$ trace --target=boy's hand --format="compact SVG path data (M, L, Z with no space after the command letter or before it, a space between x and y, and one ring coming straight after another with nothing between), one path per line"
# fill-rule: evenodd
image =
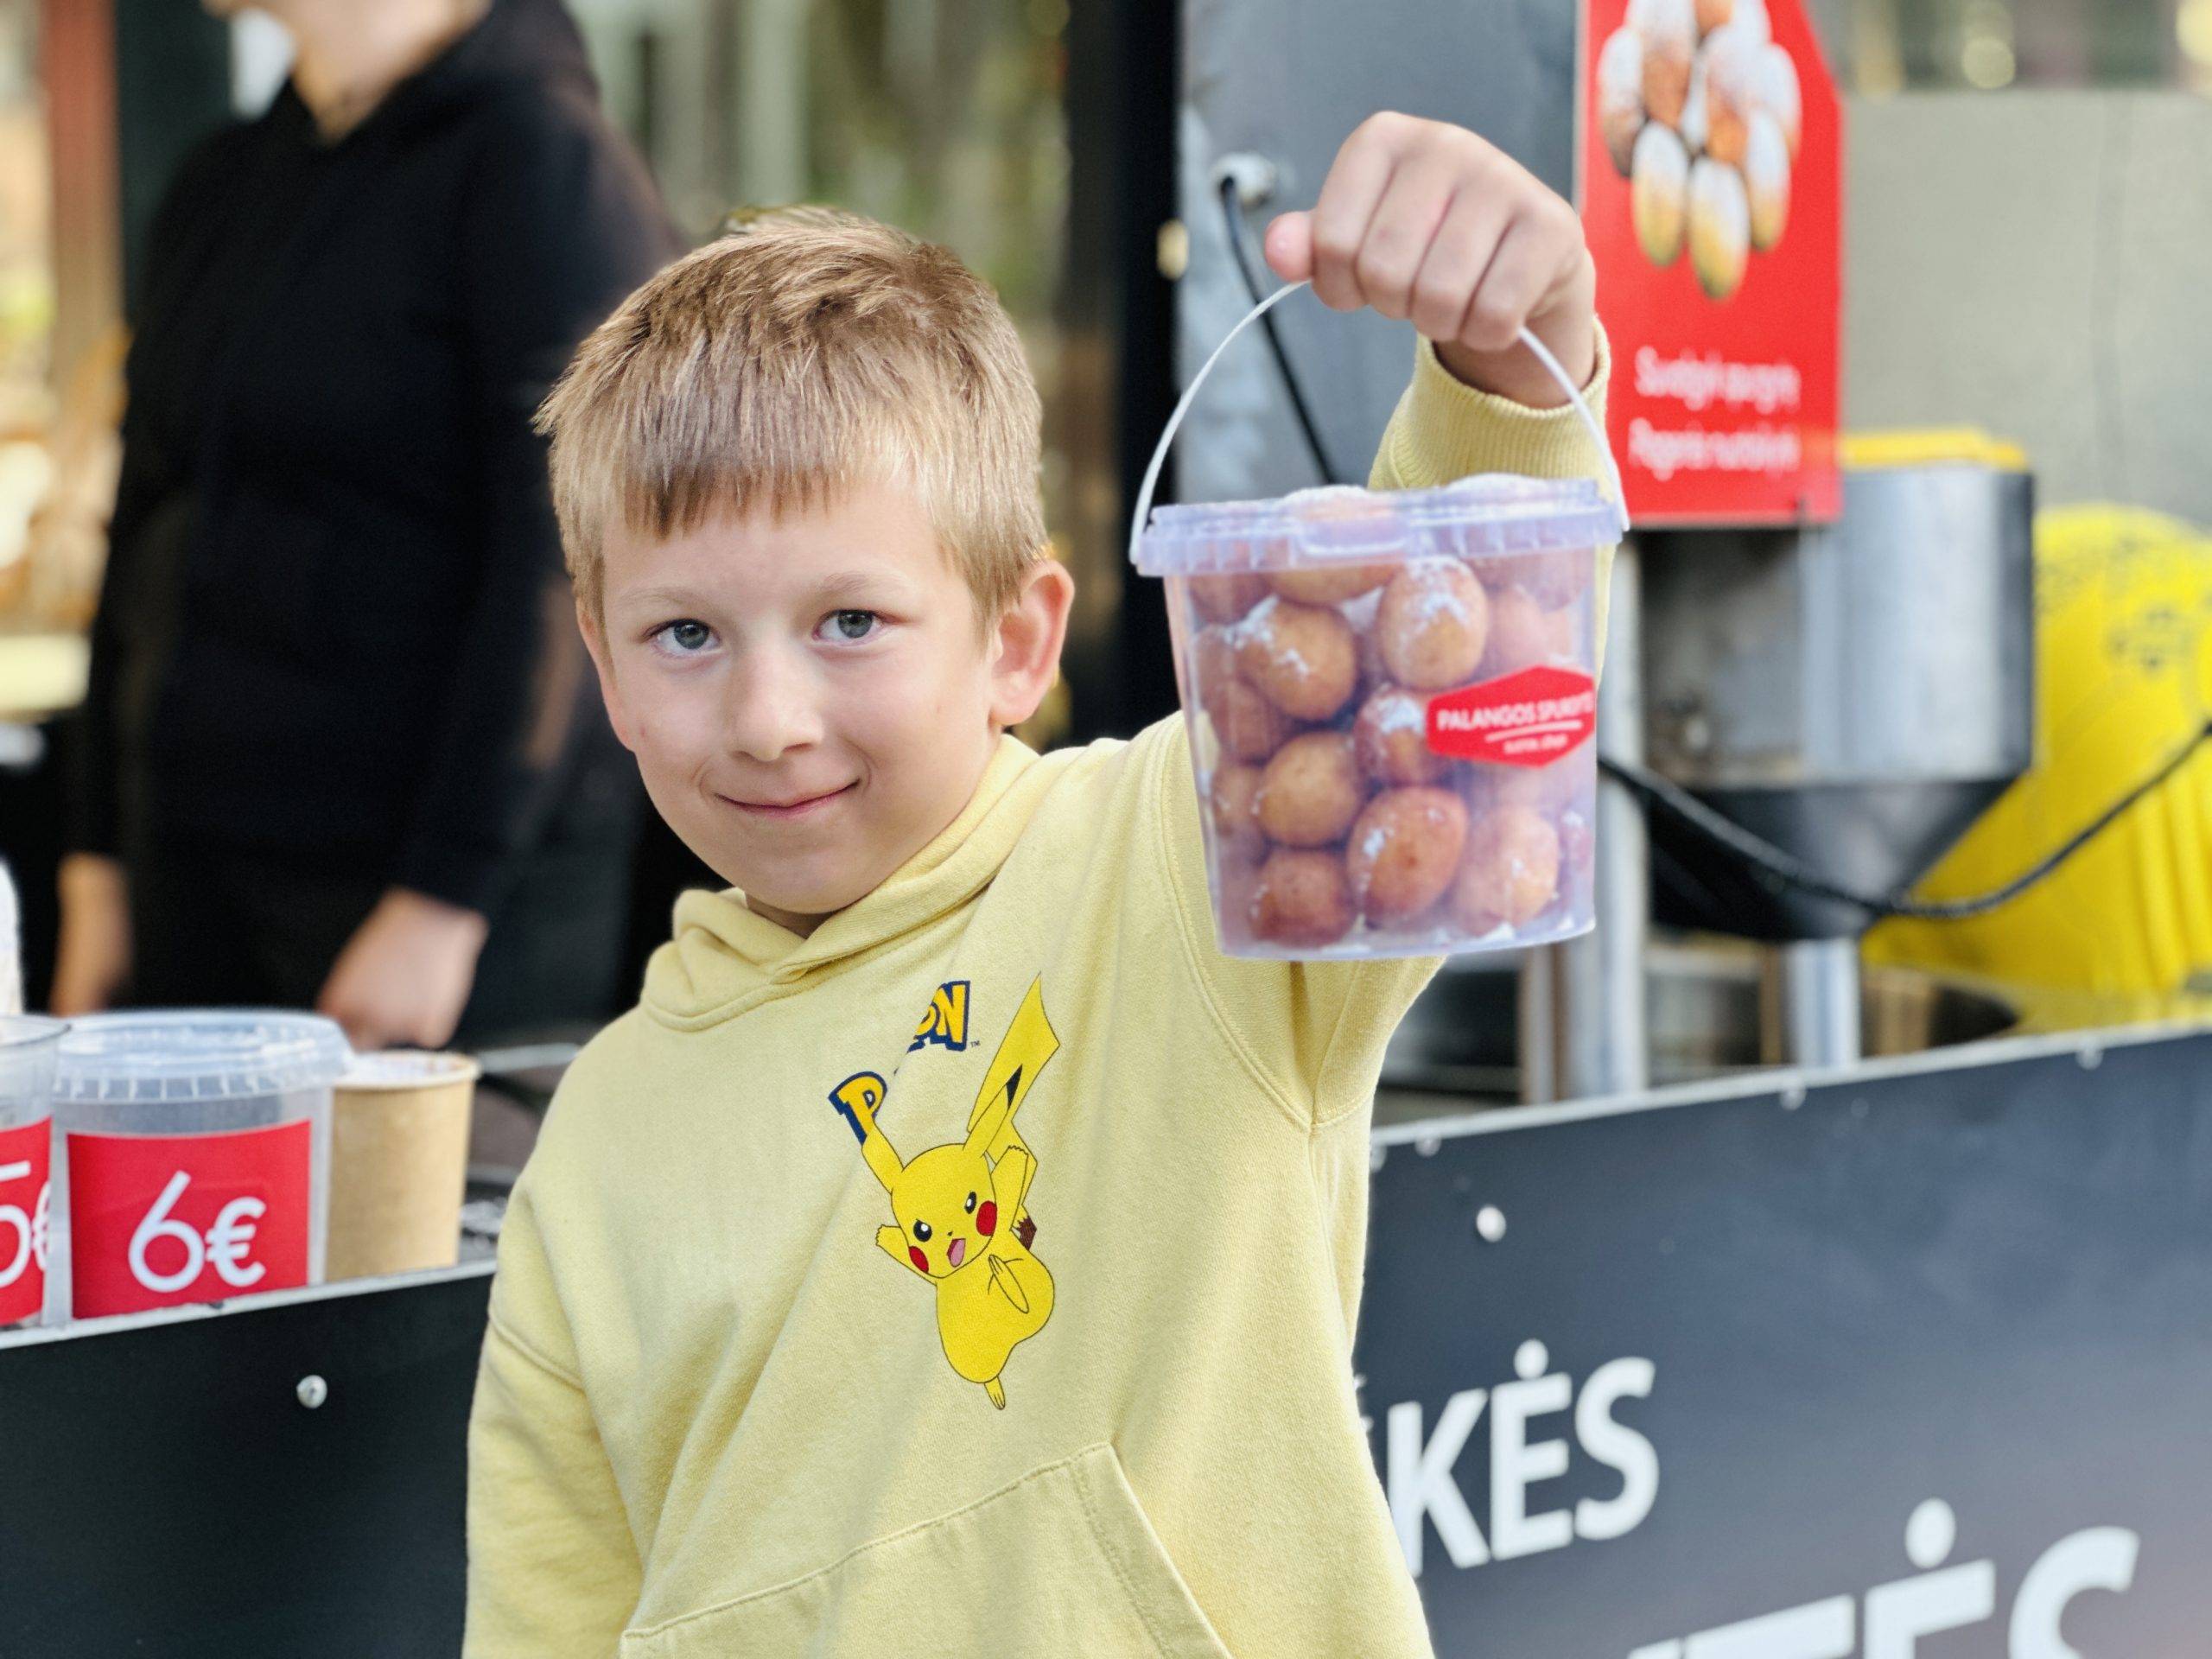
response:
M1370 306L1392 319L1407 320L1436 344L1440 360L1461 381L1531 406L1558 407L1566 395L1516 337L1524 324L1554 353L1578 385L1586 385L1595 370L1594 270L1575 210L1511 159L1471 131L1439 122L1383 112L1364 121L1341 146L1313 210L1281 214L1268 228L1264 246L1269 264L1287 283L1310 278L1316 295L1335 310Z

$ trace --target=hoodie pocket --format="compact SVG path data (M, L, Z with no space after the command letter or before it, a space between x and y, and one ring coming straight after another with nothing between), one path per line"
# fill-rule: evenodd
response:
M831 1565L807 1576L623 1635L620 1659L729 1659L752 1655L818 1659L887 1659L890 1655L962 1655L967 1659L1040 1659L1064 1654L1173 1659L1230 1659L1145 1516L1111 1446L1098 1445L1040 1469L965 1507L861 1546Z

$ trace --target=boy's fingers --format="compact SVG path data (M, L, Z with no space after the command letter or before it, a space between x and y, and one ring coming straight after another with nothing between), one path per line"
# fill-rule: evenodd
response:
M1419 333L1432 340L1448 341L1459 339L1470 304L1498 246L1508 211L1494 194L1462 190L1432 239L1414 282L1410 319Z
M1518 333L1550 284L1554 273L1545 250L1543 233L1525 217L1517 217L1506 232L1475 293L1460 330L1460 340L1477 350L1487 353L1502 352L1516 341Z
M1389 181L1396 156L1390 118L1377 116L1361 124L1340 148L1312 214L1312 278L1314 294L1334 310L1357 309L1363 302L1353 267L1369 225Z
M1364 302L1392 320L1404 321L1410 313L1412 289L1432 240L1452 206L1459 175L1449 158L1432 156L1403 159L1395 170L1364 234L1353 269Z
M1312 213L1304 210L1281 213L1269 224L1263 240L1263 253L1269 266L1285 283L1310 279L1313 268Z

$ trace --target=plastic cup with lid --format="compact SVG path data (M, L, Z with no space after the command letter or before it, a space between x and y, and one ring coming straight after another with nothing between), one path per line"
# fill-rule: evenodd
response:
M285 1010L168 1010L99 1015L74 1022L60 1043L56 1080L55 1266L75 1318L104 1317L317 1284L323 1278L333 1086L353 1058L340 1027L325 1018Z

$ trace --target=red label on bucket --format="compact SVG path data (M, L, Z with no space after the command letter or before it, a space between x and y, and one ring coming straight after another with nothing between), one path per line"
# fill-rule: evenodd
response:
M44 1304L48 1247L50 1120L0 1129L0 1327L37 1316Z
M1537 768L1548 766L1592 737L1596 721L1595 683L1590 675L1577 670L1546 665L1533 667L1436 696L1427 705L1427 746L1437 754L1487 763Z
M305 1119L270 1128L213 1135L127 1136L73 1133L67 1136L73 1313L80 1318L123 1313L302 1286L308 1279L310 1123Z

